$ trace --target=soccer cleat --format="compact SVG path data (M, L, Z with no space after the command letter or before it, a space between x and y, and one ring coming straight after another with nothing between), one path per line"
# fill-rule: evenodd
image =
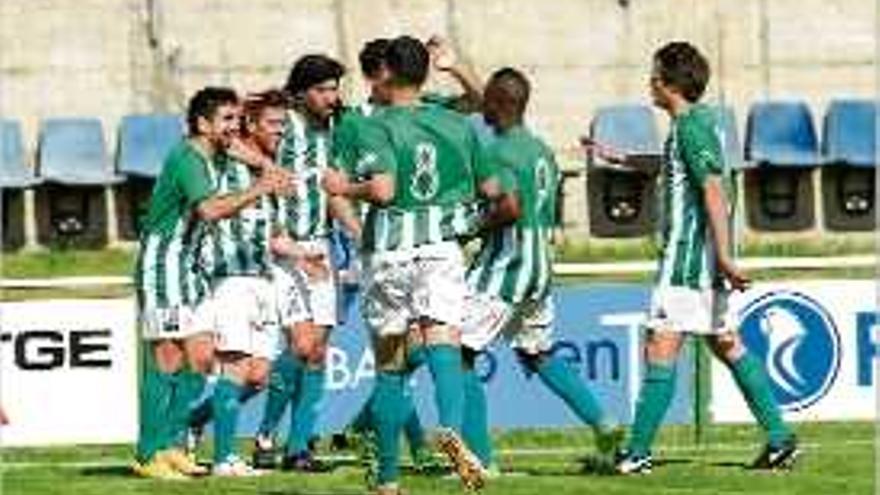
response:
M237 456L234 455L229 457L224 461L213 466L212 473L214 476L223 477L251 477L260 476L265 473L261 471L253 468Z
M254 450L252 456L253 468L260 469L270 470L277 468L276 451L272 437L259 434L255 438L254 445Z
M375 488L374 495L405 495L405 492L401 489L397 483L387 483L389 484L384 484Z
M177 449L170 449L156 453L156 458L160 460L182 474L189 476L204 476L209 473L208 469L196 463L193 457L182 451Z
M621 426L616 426L605 430L597 432L595 436L595 444L597 452L604 457L611 458L618 452L625 438L625 429Z
M315 458L311 451L306 450L292 455L286 455L282 461L281 469L285 471L294 471L304 473L323 473L331 471L331 467Z
M642 455L638 455L624 452L619 454L615 466L615 471L619 474L627 475L634 474L647 474L651 473L653 464L652 458L650 454Z
M466 489L473 490L481 489L485 485L487 477L486 471L476 456L470 451L457 433L449 428L440 428L437 435L436 442L438 449L446 455L450 462L455 473L457 473Z
M189 477L178 471L165 462L165 461L154 456L150 462L143 464L136 461L132 466L132 472L138 477L150 479L178 481L187 480Z
M750 466L750 469L763 470L769 470L792 469L800 453L798 446L796 437L792 436L780 445L776 446L766 445L761 453Z

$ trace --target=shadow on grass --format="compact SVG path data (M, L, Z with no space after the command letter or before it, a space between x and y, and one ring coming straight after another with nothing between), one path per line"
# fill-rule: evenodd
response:
M100 466L84 468L78 471L82 476L89 477L116 477L138 479L132 472L131 467L123 465L116 465L114 466Z

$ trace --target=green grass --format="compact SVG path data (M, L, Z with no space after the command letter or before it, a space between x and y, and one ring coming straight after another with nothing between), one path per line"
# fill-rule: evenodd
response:
M4 278L41 278L69 276L122 275L131 275L135 257L135 251L126 249L86 250L72 250L53 249L31 252L3 253L0 262L0 274Z
M503 469L522 474L492 481L482 494L523 494L570 495L588 493L617 495L646 494L839 494L858 495L875 493L874 427L869 423L813 423L796 426L805 452L795 471L788 473L764 473L745 470L743 465L751 460L761 441L752 426L712 426L706 444L697 448L691 442L691 429L682 427L666 428L662 433L656 455L659 464L652 475L624 478L584 472L581 458L590 453L590 434L582 429L519 430L496 435L496 446L502 453L500 459ZM126 446L70 448L6 449L3 454L3 493L9 495L80 494L84 495L151 494L211 495L216 494L317 495L365 493L361 480L361 471L351 462L341 463L333 473L309 476L277 473L256 479L204 479L181 482L163 482L134 479L125 468L131 449ZM413 494L450 494L462 492L456 482L442 477L407 474L402 482Z

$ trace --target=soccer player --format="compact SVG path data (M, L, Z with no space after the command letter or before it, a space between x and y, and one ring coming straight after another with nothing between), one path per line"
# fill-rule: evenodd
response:
M217 173L214 162L232 143L238 131L239 108L237 95L232 89L209 87L197 92L190 101L187 112L188 137L170 151L155 185L140 241L135 277L140 320L146 352L144 373L140 391L140 426L134 470L140 476L165 479L178 479L189 475L204 474L204 469L175 447L185 431L189 405L201 392L201 380L192 380L183 369L185 364L200 375L210 373L214 363L214 323L206 272L202 269L198 249L206 229L214 222L233 215L265 194L276 192L287 193L288 176L268 170L248 189L235 194L215 195Z
M486 167L497 171L504 189L482 225L482 246L468 270L467 280L473 295L469 296L462 338L465 368L465 386L466 402L464 424L465 440L487 468L492 467L492 453L487 420L487 407L484 389L473 368L476 356L503 333L527 371L536 374L551 391L563 400L581 420L593 427L600 452L612 454L622 433L604 414L598 402L572 368L552 352L553 304L551 294L551 246L560 173L551 149L523 126L523 118L530 95L530 84L525 75L513 68L504 68L494 72L487 85L483 101L485 118L497 135L485 152Z
M425 358L434 381L440 426L437 442L467 486L481 486L485 478L480 463L460 439L463 399L460 336L464 289L464 260L456 238L468 228L468 206L474 199L477 186L478 151L474 131L463 117L440 107L420 103L421 88L427 78L430 61L426 47L416 39L404 35L391 41L386 51L387 88L390 104L367 122L355 165L367 178L353 183L342 173L334 170L325 174L325 186L330 193L370 203L361 244L364 260L362 313L373 338L377 372L372 408L379 457L378 494L400 494L398 456L400 428L409 413L404 398L408 376L407 353L410 334L416 332L425 344Z
M731 259L729 223L732 214L727 197L721 146L716 130L715 111L699 102L709 81L710 71L706 58L693 46L685 42L671 42L654 53L650 89L654 104L667 113L671 119L662 172L662 251L647 324L649 331L645 345L647 363L628 446L617 462L617 471L623 474L651 472L652 466L651 445L674 394L677 357L685 336L691 334L704 335L714 354L728 366L749 407L768 437L767 446L751 466L762 469L774 469L792 465L799 453L795 436L783 421L766 373L760 362L744 346L733 322L724 320L729 289L744 290L750 282ZM626 156L595 145L594 151L611 160L627 164Z
M281 354L274 363L264 415L258 431L254 461L258 467L271 467L274 463L274 443L272 434L288 402L292 402L291 425L281 468L306 472L325 471L326 467L313 457L309 444L317 417L317 404L322 397L324 385L324 363L329 332L337 322L336 280L330 262L329 239L331 214L358 236L360 226L346 199L329 197L321 186L321 176L331 165L331 125L339 104L339 82L345 70L339 62L323 55L305 55L293 65L284 89L293 100L292 107L288 112L277 159L281 166L294 172L300 179L295 200L282 201L279 207L281 235L276 244L280 251L297 258L295 265L283 260L275 265L273 272L283 325L286 331L290 348Z
M212 418L214 422L214 455L213 474L221 476L250 476L258 474L235 453L235 433L240 405L265 387L269 372L269 362L275 355L279 333L275 292L271 277L272 273L271 238L275 217L273 205L275 198L264 195L231 217L216 222L205 239L203 250L211 268L209 275L213 291L217 352L221 366L220 376L215 384L212 397L193 409L189 427L198 432ZM242 142L273 162L284 129L286 98L281 91L271 90L249 96L244 102ZM224 195L239 193L248 189L258 179L261 171L230 157L218 158L217 193Z

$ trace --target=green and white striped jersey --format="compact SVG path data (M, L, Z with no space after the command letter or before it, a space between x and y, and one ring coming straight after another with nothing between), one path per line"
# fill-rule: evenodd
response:
M476 185L484 173L476 136L471 126L461 115L434 105L419 104L406 107L395 106L383 108L367 119L361 130L354 162L343 166L348 170L355 170L360 177L386 173L393 177L395 190L390 204L369 206L363 230L362 247L364 252L378 252L408 249L455 239L471 231L475 219L476 209L475 193Z
M206 270L200 265L198 251L206 226L204 222L198 221L194 211L199 203L213 194L216 186L216 175L214 166L208 158L189 141L183 141L171 150L156 181L141 236L135 271L135 284L140 307L159 308L171 308L182 305L195 306L204 298L209 289Z
M709 176L722 174L723 158L715 111L706 105L698 104L693 106L683 114L673 119L664 150L664 162L661 174L661 216L660 227L661 255L656 283L661 286L678 286L702 289L711 288L715 275L715 256L703 196L704 186Z
M279 145L277 161L279 165L294 172L297 178L295 198L279 198L278 205L279 223L283 224L292 238L299 240L308 240L327 236L329 232L327 208L327 195L321 186L322 172L330 166L331 152L331 134L329 129L321 129L309 123L308 119L296 110L288 111L284 134Z
M264 195L251 205L242 209L234 216L212 223L203 239L204 245L201 249L203 264L209 269L213 284L219 278L233 276L268 276L270 272L271 253L269 243L275 217L272 198ZM225 157L217 160L218 167L217 194L222 195L242 192L250 188L255 179L254 172L246 165L234 159Z
M485 235L481 249L473 261L467 275L469 285L480 292L496 296L514 305L526 300L539 301L548 293L551 285L551 250L552 230L555 224L556 206L560 173L553 154L549 147L524 127L518 126L499 135L486 149L485 156L489 168L496 170L504 190L514 192L519 200L521 215L515 223L489 232Z

